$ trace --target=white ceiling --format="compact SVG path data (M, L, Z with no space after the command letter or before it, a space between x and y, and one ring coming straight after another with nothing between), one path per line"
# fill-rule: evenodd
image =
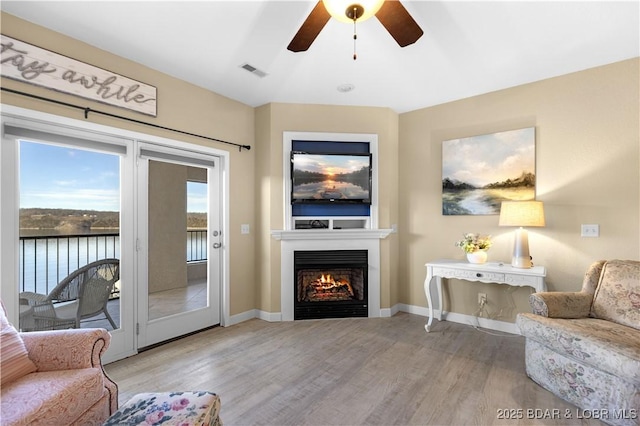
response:
M413 45L401 49L375 17L358 25L357 60L353 60L353 26L331 19L307 52L292 53L286 47L317 1L3 1L0 6L3 11L249 105L258 106L272 102L389 107L399 113L413 110L640 56L640 1L530 1L430 1L402 0L403 4L424 31L424 35ZM245 62L267 73L267 77L261 78L240 68ZM338 92L337 86L351 83L356 89L347 93Z

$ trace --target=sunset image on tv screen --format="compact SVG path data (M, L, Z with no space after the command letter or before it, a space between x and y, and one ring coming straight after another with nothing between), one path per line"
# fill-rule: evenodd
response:
M294 154L292 173L293 185L292 200L368 200L370 196L370 157L358 155L300 154Z

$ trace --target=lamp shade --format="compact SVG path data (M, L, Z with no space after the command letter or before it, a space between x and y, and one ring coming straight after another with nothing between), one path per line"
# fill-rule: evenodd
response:
M323 4L331 16L339 21L347 23L352 23L354 21L347 16L347 9L355 5L362 7L363 11L362 16L357 18L357 22L361 22L375 15L382 6L385 0L323 0Z
M545 221L543 203L540 201L502 201L499 220L499 226L539 227L545 227Z

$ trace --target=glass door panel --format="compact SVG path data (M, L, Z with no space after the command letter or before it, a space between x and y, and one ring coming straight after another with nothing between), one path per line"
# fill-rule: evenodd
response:
M120 281L119 277L120 241L120 181L121 157L116 154L25 140L19 140L19 292L20 308L19 327L24 331L55 329L101 327L111 331L120 328Z
M220 204L217 198L218 172L213 159L202 160L199 156L193 157L187 152L164 149L160 153L143 147L139 172L139 201L146 201L139 214L140 245L139 258L140 271L139 304L140 323L138 341L138 347L144 347L219 323L219 304L220 280L216 273L219 269L219 254L210 249L215 242L219 248L221 236L215 225L219 219L218 209Z
M150 321L208 306L207 269L207 194L207 169L150 160L149 166L149 248L148 313ZM190 175L201 176L202 181L198 185L189 180Z

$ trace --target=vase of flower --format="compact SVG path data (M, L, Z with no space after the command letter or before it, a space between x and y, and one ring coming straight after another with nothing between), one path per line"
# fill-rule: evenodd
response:
M477 251L465 254L469 263L476 264L482 264L486 262L488 257L487 251L485 250L477 250Z
M480 234L468 233L464 235L464 239L455 243L456 246L461 248L466 253L467 259L470 263L477 264L481 264L486 262L488 256L487 251L492 245L490 235L482 236Z

